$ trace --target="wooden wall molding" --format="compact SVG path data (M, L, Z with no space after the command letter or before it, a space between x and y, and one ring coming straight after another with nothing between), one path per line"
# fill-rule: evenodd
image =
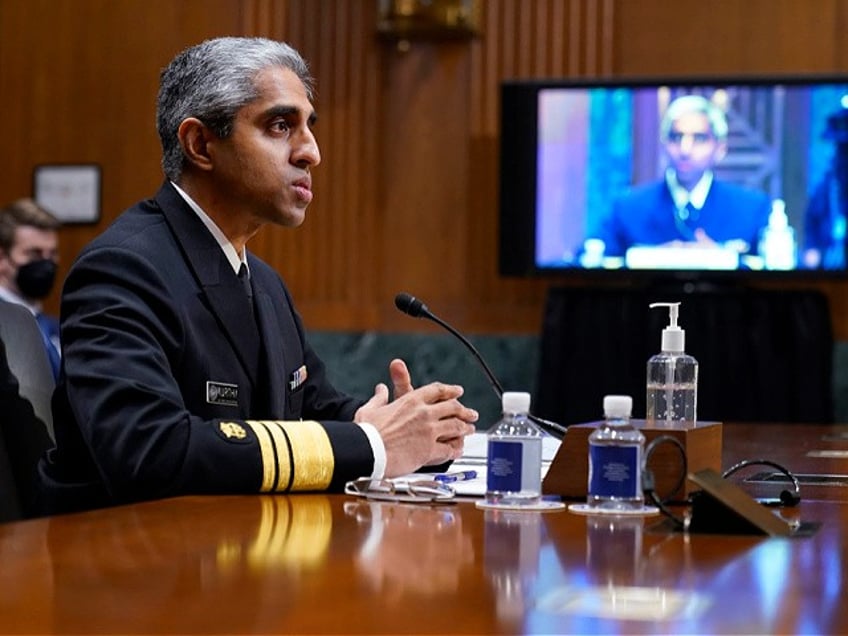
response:
M391 300L398 290L417 293L454 325L469 333L537 333L550 280L503 279L497 272L497 247L499 83L506 78L622 76L676 72L831 72L848 70L848 53L841 40L848 27L848 8L839 0L710 0L487 0L482 3L482 37L469 42L418 42L405 55L376 37L377 0L3 0L0 4L0 91L5 97L0 130L8 159L0 180L0 202L30 194L33 167L39 163L90 162L103 166L103 220L96 226L62 230L62 275L82 246L131 203L152 194L162 180L154 119L158 71L178 50L211 36L247 34L284 39L303 52L317 78L318 137L324 159L314 178L316 197L303 227L293 232L269 227L248 246L278 269L291 287L312 329L402 331L428 330L432 327L397 314ZM837 338L848 339L848 296L843 282L820 285L830 296ZM55 310L58 294L47 305Z

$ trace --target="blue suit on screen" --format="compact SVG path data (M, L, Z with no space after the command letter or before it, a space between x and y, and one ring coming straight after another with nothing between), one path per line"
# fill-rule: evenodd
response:
M614 201L609 216L602 221L597 232L591 235L605 242L605 254L609 256L623 256L628 248L635 246L657 246L673 241L693 241L695 229L702 228L713 241L722 242L740 239L748 244L748 250L744 253L756 254L760 233L767 224L770 211L770 198L762 192L714 179L702 208L691 212L691 218L685 221L681 220L666 182L660 181L634 187L627 193Z

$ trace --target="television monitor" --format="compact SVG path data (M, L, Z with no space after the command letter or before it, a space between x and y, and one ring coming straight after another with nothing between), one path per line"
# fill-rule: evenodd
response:
M812 76L804 77L755 77L510 81L501 85L500 232L500 273L515 276L561 273L610 277L610 272L690 279L701 277L835 277L848 275L846 260L846 199L848 195L848 76Z

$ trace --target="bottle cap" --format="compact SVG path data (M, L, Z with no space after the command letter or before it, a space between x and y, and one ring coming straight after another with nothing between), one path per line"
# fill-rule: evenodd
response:
M604 413L606 417L630 417L632 409L632 397L628 395L606 395L603 401Z
M680 353L684 352L685 338L685 332L677 325L679 307L680 303L662 302L649 304L649 308L662 307L669 307L669 325L662 331L661 346L662 352L669 352Z
M528 413L530 408L531 398L530 393L526 392L504 392L502 395L502 408L504 413Z

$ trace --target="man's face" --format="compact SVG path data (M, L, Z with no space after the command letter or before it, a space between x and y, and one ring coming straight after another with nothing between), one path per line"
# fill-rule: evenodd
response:
M320 152L311 128L315 118L314 110L301 81L291 70L273 66L260 72L254 81L260 96L239 111L235 117L232 135L225 139L214 139L209 146L218 197L217 203L250 222L269 222L290 227L297 227L304 221L306 208L313 198L310 169L320 163Z
M666 152L680 184L690 190L699 181L703 174L721 160L726 152L726 144L714 137L706 114L694 112L684 114L672 123L666 143Z
M58 233L53 230L45 230L29 226L19 226L15 231L15 241L9 253L0 251L0 283L11 291L20 296L26 297L18 287L16 279L18 270L21 266L37 260L47 260L58 261Z

